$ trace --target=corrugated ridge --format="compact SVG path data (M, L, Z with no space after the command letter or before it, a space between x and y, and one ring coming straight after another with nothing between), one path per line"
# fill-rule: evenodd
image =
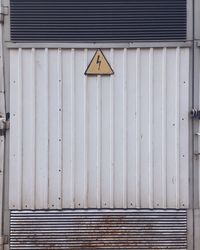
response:
M11 250L19 249L23 250L28 249L122 249L180 249L187 249L187 214L186 210L100 210L65 210L61 211L11 211L11 225L10 234L11 232L10 247Z
M187 15L186 0L153 0L149 1L145 0L136 0L132 1L128 0L93 1L89 0L83 2L79 0L71 1L60 0L58 1L45 0L41 1L29 0L28 1L22 0L11 0L11 37L13 41L86 41L90 42L97 41L111 41L144 40L182 40L186 39L186 25Z

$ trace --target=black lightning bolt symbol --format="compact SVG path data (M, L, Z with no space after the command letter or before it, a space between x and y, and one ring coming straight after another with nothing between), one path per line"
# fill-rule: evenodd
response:
M99 65L98 70L100 70L101 64L100 55L98 55L96 63Z

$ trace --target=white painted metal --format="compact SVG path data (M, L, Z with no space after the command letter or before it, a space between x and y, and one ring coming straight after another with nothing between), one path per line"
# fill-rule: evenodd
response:
M189 120L189 48L146 48L102 49L116 74L110 77L88 77L83 74L95 52L95 49L10 49L11 125L10 132L11 136L10 155L10 209L32 209L91 208L188 208L189 178Z

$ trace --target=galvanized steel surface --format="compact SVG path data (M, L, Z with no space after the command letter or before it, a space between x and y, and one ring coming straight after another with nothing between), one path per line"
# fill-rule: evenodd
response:
M189 178L188 140L189 122L189 48L178 48L120 49L102 49L115 73L112 77L86 77L84 73L96 50L91 49L10 49L11 126L10 131L10 188L9 201L11 209L32 209L91 208L188 208Z
M187 250L187 214L186 210L103 210L99 211L91 210L85 211L81 210L69 211L11 211L10 250L41 249L93 249L172 249Z

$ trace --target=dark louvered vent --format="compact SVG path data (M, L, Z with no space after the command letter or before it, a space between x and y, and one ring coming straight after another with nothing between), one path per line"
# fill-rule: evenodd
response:
M14 41L50 41L65 42L69 41L82 42L101 42L124 41L167 40L186 40L186 0L11 0L11 39Z

